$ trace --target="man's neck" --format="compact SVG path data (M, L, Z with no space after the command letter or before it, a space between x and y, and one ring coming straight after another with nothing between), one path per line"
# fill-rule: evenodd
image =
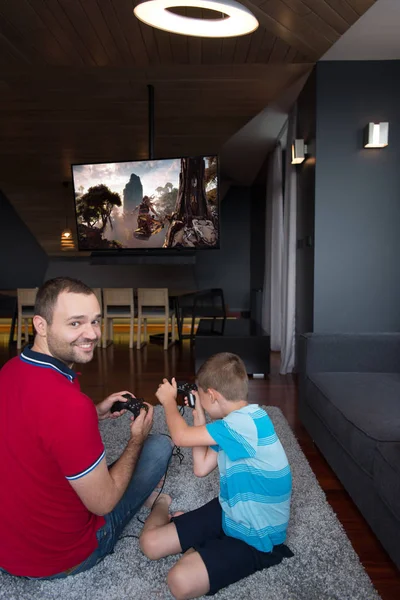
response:
M36 336L34 340L34 343L32 347L32 351L47 355L52 356L48 348L46 341L43 340L37 336Z
M74 365L74 363L67 363L58 357L53 355L50 351L48 347L47 342L42 340L40 337L39 340L37 335L34 340L34 343L31 349L32 351L47 355L58 360L59 360L71 369L73 369Z

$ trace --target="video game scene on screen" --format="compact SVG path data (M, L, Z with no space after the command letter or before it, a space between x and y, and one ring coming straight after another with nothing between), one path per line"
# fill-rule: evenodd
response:
M72 165L79 250L181 248L216 248L219 244L219 197L218 156L202 156L170 159L77 165Z

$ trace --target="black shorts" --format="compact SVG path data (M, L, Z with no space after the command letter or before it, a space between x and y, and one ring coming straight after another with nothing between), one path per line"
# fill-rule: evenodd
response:
M270 553L262 552L240 540L226 535L222 527L222 509L217 497L205 505L195 510L173 518L177 530L182 552L186 552L189 548L194 548L200 555L206 567L210 583L210 592L206 595L213 595L219 590L257 571L280 563L284 557L290 557L294 555L285 544L276 545Z

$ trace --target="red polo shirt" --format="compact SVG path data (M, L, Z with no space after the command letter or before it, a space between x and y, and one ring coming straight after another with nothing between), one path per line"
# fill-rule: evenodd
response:
M99 433L97 413L93 402L81 392L75 373L62 362L47 355L34 352L27 346L19 356L8 361L0 371L0 566L13 575L41 577L59 573L77 565L87 558L97 547L96 531L105 523L104 519L89 512L68 482L82 477L92 470L104 457L104 447Z

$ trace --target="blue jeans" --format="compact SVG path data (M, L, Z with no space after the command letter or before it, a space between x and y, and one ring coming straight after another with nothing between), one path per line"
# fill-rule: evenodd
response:
M124 528L139 509L154 489L166 471L171 457L173 448L170 439L166 435L154 434L147 437L131 480L123 496L113 511L105 516L106 524L97 531L98 547L88 558L72 570L47 577L29 578L30 579L57 579L78 574L90 569L112 552Z

